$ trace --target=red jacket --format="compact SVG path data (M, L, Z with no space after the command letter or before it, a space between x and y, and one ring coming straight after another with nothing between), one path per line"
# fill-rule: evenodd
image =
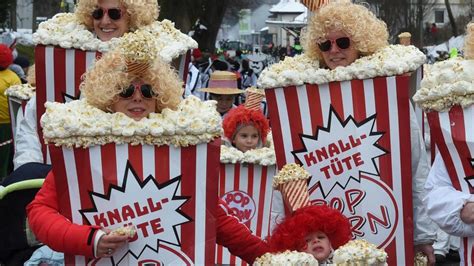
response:
M68 254L80 255L92 258L94 257L94 241L95 235L100 227L96 226L82 225L73 224L69 220L59 213L59 211L54 174L52 170L48 175L41 189L36 195L35 199L27 206L27 211L30 227L38 239L53 249ZM216 222L217 226L216 239L217 243L228 248L231 253L241 258L251 264L258 257L269 251L267 244L258 237L252 235L250 230L243 224L241 224L224 201L220 200L218 204Z

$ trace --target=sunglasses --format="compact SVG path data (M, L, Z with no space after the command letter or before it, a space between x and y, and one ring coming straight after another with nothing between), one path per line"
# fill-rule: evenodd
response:
M153 90L152 91L152 86L148 84L136 85L132 84L127 88L122 90L122 92L118 95L122 98L128 98L132 97L136 89L140 89L140 91L143 97L149 99L155 96L155 94Z
M109 18L113 20L117 20L121 19L122 15L122 10L119 8L110 8L110 9L98 7L92 12L92 16L95 20L99 20L103 18L104 14L107 13Z
M331 50L333 44L335 43L339 49L346 49L350 47L351 42L349 37L342 37L335 40L328 40L324 42L320 43L318 43L319 48L322 52L326 52L330 50Z

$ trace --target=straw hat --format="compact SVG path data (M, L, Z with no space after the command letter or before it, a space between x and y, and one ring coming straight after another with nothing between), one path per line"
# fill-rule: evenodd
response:
M237 82L237 76L233 72L225 71L216 71L211 74L209 82L209 87L200 89L200 91L209 93L225 95L240 94L245 91L238 89Z

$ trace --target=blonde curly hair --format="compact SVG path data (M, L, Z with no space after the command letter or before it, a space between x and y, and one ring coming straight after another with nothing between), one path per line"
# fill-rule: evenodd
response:
M317 43L325 41L327 33L334 30L345 32L351 39L356 49L362 56L369 55L388 45L388 32L386 24L365 7L361 5L352 3L346 0L342 1L332 1L318 10L311 18L305 31L302 42L304 48L305 54L314 59L324 63L323 57Z
M466 34L464 44L464 58L467 59L474 59L474 22L471 22L467 25L466 30Z
M148 25L157 20L159 13L159 8L158 4L156 0L118 0L120 4L126 11L129 16L130 20L129 27L129 31L133 31L141 27ZM93 31L93 19L91 14L98 5L99 0L80 0L77 4L75 12L76 17L80 23L85 25L88 29L88 30Z
M115 50L106 54L96 62L93 68L87 71L80 86L81 91L84 95L88 103L104 111L110 111L110 107L119 100L119 95L123 89L128 87L132 82L138 78L145 83L151 85L155 94L156 104L156 113L160 113L165 108L175 109L181 100L182 90L182 84L175 70L160 59L155 59L150 66L138 77L133 74L127 73L127 66L125 58L119 50Z

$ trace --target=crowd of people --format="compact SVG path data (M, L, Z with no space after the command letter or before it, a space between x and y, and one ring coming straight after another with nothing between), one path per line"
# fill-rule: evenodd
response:
M121 113L137 121L148 118L153 113L161 113L166 109L175 109L182 100L193 95L203 101L216 100L216 111L222 116L223 144L244 152L264 146L270 131L266 102L260 99L252 108L248 105L250 89L255 88L264 65L257 57L245 56L238 51L234 58L205 56L199 49L193 49L186 80L182 82L173 66L152 55L148 55L144 61L126 55L125 51L118 48L104 54L84 75L80 87L82 95L91 106L107 113ZM80 225L72 223L59 211L55 172L44 169L45 164L37 127L38 123L36 97L31 98L26 106L22 120L18 122L15 137L11 133L10 117L5 90L13 85L27 82L29 62L15 52L14 41L8 45L0 45L0 168L0 178L22 175L37 176L40 171L46 181L26 209L30 228L40 241L55 251L92 258L109 258L129 240L128 236L112 234L110 230L93 225ZM287 249L310 253L322 264L330 263L334 250L352 239L350 221L337 210L326 206L309 206L299 209L278 223L267 239L260 239L236 219L235 215L225 202L219 200L216 221L216 242L228 248L230 252L251 264L258 257L268 252L281 252ZM437 228L433 220L449 233L461 236L471 236L474 219L474 206L471 194L457 191L450 184L446 168L441 157L437 156L431 171L420 127L412 110L410 120L412 192L414 228L413 239L415 252L421 252L427 257L428 265L434 265L436 260L434 246ZM367 7L347 1L333 1L314 11L308 23L302 43L303 53L311 60L319 62L321 68L332 70L350 65L360 58L369 57L389 45L389 35L386 23L376 17ZM149 25L158 18L159 8L156 1L106 0L79 0L75 13L79 22L102 41L106 42ZM473 27L471 22L467 40L472 42ZM445 215L447 209L454 210L447 219ZM438 195L452 195L442 198Z

